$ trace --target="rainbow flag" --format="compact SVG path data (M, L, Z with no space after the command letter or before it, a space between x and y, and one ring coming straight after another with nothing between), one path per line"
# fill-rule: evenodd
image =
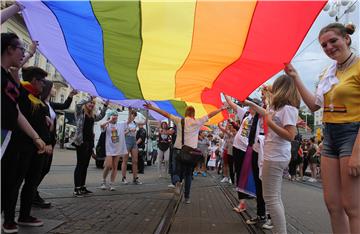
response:
M256 197L256 188L252 167L252 156L253 150L252 146L248 146L244 156L244 158L237 186L236 190L247 194L251 196Z
M223 92L242 100L264 82L283 68L283 63L291 60L326 1L204 1L200 0L166 1L150 1L146 0L136 1L28 1L22 0L24 19L32 38L40 43L39 49L74 88L126 105L141 107L144 99L151 101L157 106L173 114L183 115L186 105L192 105L196 108L197 116L202 116L222 105L219 93ZM214 122L221 120L224 116L218 115Z

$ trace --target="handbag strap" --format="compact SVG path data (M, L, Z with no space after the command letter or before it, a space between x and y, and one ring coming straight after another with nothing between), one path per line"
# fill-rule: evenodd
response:
M181 120L182 134L182 147L184 144L184 130L185 120L183 117Z

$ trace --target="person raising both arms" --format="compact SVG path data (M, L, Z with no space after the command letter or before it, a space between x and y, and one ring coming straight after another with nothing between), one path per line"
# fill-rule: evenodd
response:
M285 71L294 81L304 101L312 112L324 107L323 121L324 125L324 136L323 147L321 155L321 176L323 180L324 199L331 218L332 230L335 233L360 233L360 204L359 200L360 194L360 134L359 130L360 124L360 58L350 49L351 41L351 36L355 29L353 25L345 26L339 23L332 23L321 29L318 38L320 44L327 56L335 62L326 69L320 77L320 81L315 95L307 90L294 67L290 64L285 64Z
M185 111L185 117L183 122L184 130L184 144L193 148L196 148L198 143L198 136L201 126L211 118L226 108L225 106L222 107L198 119L195 119L195 110L193 106L188 106ZM176 171L173 182L175 182L176 187L175 192L180 195L180 183L183 178L185 181L185 203L190 205L190 191L191 187L192 175L194 165L185 164L179 161L176 161ZM176 159L180 153L182 146L182 118L172 115L165 111L153 106L149 103L147 103L143 106L148 109L156 112L173 121L177 128L177 134L176 141L174 147L174 153L173 157Z

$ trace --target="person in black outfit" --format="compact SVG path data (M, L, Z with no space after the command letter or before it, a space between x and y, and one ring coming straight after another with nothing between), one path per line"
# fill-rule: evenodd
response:
M32 142L39 152L44 152L45 144L18 108L19 108L18 104L20 100L19 81L18 76L14 77L8 70L12 67L18 68L21 67L24 61L24 49L17 35L13 33L2 33L1 36L1 151L2 155L1 164L1 209L4 213L4 221L2 228L5 233L13 233L18 231L17 226L14 220L15 216L15 208L13 208L12 202L16 203L13 198L17 192L16 189L17 167L19 164L19 156L18 152L19 148L14 141L13 136L14 130L22 130Z
M34 217L30 216L31 206L38 184L40 180L45 158L52 152L49 124L46 117L47 115L47 110L46 106L39 98L39 94L43 89L45 77L48 75L42 68L35 67L22 68L23 79L24 81L20 88L20 95L19 106L21 111L46 144L45 154L39 154L32 140L22 131L15 131L13 137L16 144L22 146L19 150L20 159L18 167L18 172L16 184L16 196L13 198L12 207L15 211L16 202L19 189L23 181L25 182L22 188L20 200L20 212L18 220L18 225L31 226L39 226L43 225L43 222Z
M56 143L56 115L55 110L62 110L67 109L71 106L73 96L78 92L75 90L73 90L65 101L64 103L59 103L51 102L50 99L51 97L55 96L53 90L53 82L45 79L45 85L43 91L40 96L42 101L46 104L47 114L50 119L52 123L50 131L51 143L53 150ZM53 151L49 156L44 159L44 165L39 183L38 187L44 178L50 170L52 162L53 156ZM39 194L38 190L37 190L33 201L33 205L42 208L49 208L52 204L50 202L46 202Z
M108 105L108 101L104 103L104 107L99 115L94 113L95 101L95 97L89 97L82 100L77 103L75 109L75 118L77 125L74 141L76 148L77 164L74 173L74 184L75 186L73 195L76 197L82 197L85 195L93 193L87 189L85 184L86 184L87 169L90 161L91 155L93 154L94 142L94 134L93 129L95 121L100 121L105 115Z
M145 149L145 145L147 134L146 130L144 128L144 124L142 123L138 123L138 127L139 127L136 134L136 142L139 150L138 165L138 173L143 174L144 174L144 158L146 153Z

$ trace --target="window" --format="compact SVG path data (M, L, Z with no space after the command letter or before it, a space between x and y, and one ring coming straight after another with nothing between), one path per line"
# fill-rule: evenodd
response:
M49 73L50 69L50 64L48 59L46 59L46 64L45 71Z
M35 52L34 61L34 66L39 66L39 63L40 55L38 51Z

